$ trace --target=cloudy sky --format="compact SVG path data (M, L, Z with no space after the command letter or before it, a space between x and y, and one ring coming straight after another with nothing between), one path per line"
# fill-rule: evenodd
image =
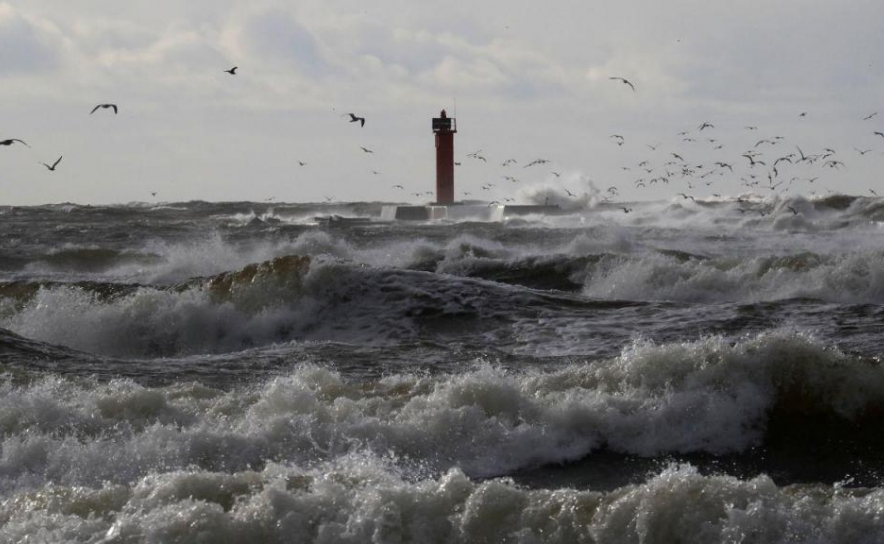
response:
M698 196L759 192L884 194L884 133L884 3L880 0L507 0L433 2L348 0L150 0L0 1L0 140L19 138L28 143L0 147L0 204L85 203L202 200L352 201L371 200L425 202L434 188L434 149L430 121L443 107L458 118L456 197L524 200L542 190L596 195L621 200L671 198L679 192ZM119 104L118 116L109 110L89 111L105 101ZM367 118L364 128L347 122L348 111ZM42 166L64 155L55 172ZM750 168L749 150L764 164ZM619 81L611 77L628 78L635 90ZM551 161L526 168L535 158ZM818 159L798 163L799 154ZM235 77L223 72L238 65ZM486 161L466 156L477 151Z

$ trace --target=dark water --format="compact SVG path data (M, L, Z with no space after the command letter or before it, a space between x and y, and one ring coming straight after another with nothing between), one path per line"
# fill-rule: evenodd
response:
M876 542L884 539L884 434L880 423L884 410L884 248L880 200L841 196L814 200L635 203L631 214L602 206L555 216L423 223L382 221L382 204L190 203L96 207L69 205L0 209L0 433L0 535L8 541L147 542L740 542Z

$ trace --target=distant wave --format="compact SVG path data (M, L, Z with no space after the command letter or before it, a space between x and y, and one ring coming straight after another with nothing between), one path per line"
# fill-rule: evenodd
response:
M301 248L320 243L325 256L287 255L211 276L199 276L167 286L106 282L57 282L41 281L0 283L0 326L29 338L101 355L127 357L164 356L229 352L282 342L314 340L379 344L425 337L443 341L449 328L472 327L477 340L481 334L519 335L525 342L550 336L557 325L540 318L545 315L585 315L567 326L584 323L588 331L606 327L603 313L591 311L670 302L752 303L796 299L851 303L884 302L884 251L860 251L843 254L796 253L783 256L711 257L673 250L575 255L526 256L500 249L483 248L483 241L453 243L446 248L415 247L406 251L405 268L389 268L328 256L328 252L355 253L328 236L302 239Z

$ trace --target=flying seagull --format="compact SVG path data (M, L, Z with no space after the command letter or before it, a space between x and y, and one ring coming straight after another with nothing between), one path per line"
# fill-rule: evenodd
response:
M50 171L55 171L56 167L62 159L62 156L61 156L51 165L44 163L40 163L42 164Z
M373 151L369 149L364 147L359 147L366 153L373 153Z
M354 113L347 113L349 114L344 114L344 116L349 115L350 117L350 122L359 122L362 124L359 126L364 126L365 122L365 118L356 116Z
M634 86L631 82L626 79L622 77L618 77L614 76L616 77L609 77L610 80L617 80L622 82L630 87L634 91L635 91L635 87Z
M9 139L0 141L0 145L5 146L10 146L13 142L18 142L28 147L30 147L27 143L22 140L13 138L14 139Z
M236 75L236 71L238 68L238 66L235 66L230 69L226 70L223 71L227 73L228 73L231 75Z
M876 116L879 113L876 111L867 116L862 119L865 120L869 120Z
M107 103L105 104L100 104L96 105L90 113L90 115L92 114L100 108L112 108L115 114L119 113L118 112L118 108L116 104Z
M884 133L878 131L874 131L874 135L878 135L879 136L884 137Z

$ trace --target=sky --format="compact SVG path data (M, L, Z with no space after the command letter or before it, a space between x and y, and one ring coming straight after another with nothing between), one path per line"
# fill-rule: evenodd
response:
M444 108L457 119L455 198L528 202L553 193L562 199L627 201L748 194L884 194L884 131L884 3L879 0L585 0L448 2L316 0L150 0L33 0L0 2L0 138L25 140L0 147L0 205L250 200L296 202L354 201L429 202L435 187L435 153L431 121ZM100 103L118 104L118 115L105 108L89 114ZM366 118L365 127L349 122L349 112ZM235 76L223 71L238 66Z

